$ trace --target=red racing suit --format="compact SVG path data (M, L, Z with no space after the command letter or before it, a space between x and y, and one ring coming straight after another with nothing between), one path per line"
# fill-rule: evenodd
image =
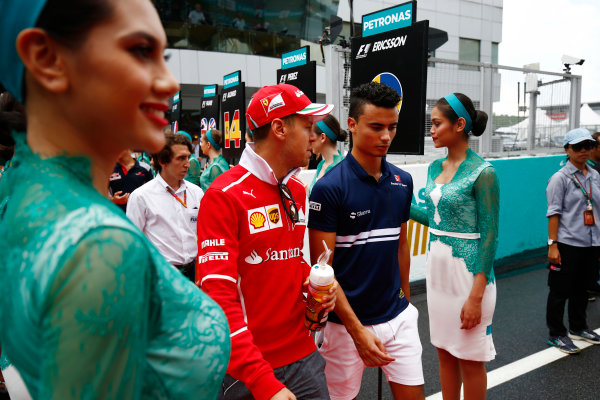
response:
M290 190L297 206L300 220L294 225L283 208L283 201L292 204L289 200L282 200L274 173L265 161L247 146L238 165L218 177L204 194L198 216L198 259L196 265L196 283L222 307L227 316L231 333L232 351L227 373L236 379L245 383L256 399L268 399L285 386L275 378L273 369L293 363L315 351L316 347L304 324L305 303L303 293L303 283L311 270L303 258L302 249L306 226L305 211L306 194L303 183L290 172L283 180Z

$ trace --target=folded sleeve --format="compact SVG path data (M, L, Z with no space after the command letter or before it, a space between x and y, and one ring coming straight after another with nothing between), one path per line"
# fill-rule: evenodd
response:
M546 189L547 205L548 206L546 216L549 217L553 215L561 215L563 212L563 206L564 196L566 189L566 182L560 172L556 172L550 179Z

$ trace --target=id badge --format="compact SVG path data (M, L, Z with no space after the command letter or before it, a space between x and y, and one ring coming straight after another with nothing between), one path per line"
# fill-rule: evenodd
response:
M584 213L584 225L589 226L593 225L595 224L595 220L594 215L592 210L585 210Z

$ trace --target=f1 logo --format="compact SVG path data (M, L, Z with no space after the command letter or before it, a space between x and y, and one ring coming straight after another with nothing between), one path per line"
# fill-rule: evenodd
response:
M281 75L279 83L282 84L280 83L284 83L286 82L286 78L287 74L282 74L282 77Z
M356 59L366 57L371 45L371 43L367 43L360 46L359 50L356 56Z

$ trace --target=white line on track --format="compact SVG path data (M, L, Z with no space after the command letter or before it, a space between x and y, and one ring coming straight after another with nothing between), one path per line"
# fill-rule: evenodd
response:
M532 371L569 355L560 351L553 347L549 348L516 361L491 371L487 375L487 390ZM573 342L580 348L583 349L593 345L583 341L578 340ZM427 397L426 400L442 400L442 393L439 392ZM600 335L600 327L594 331ZM462 391L461 396L462 399Z

